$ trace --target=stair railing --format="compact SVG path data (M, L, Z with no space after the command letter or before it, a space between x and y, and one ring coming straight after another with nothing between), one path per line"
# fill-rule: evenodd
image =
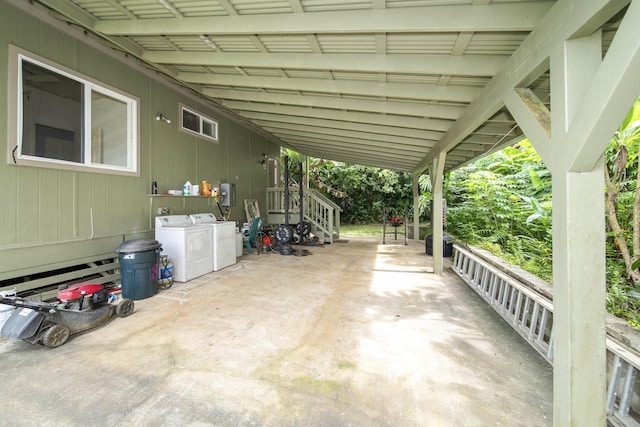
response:
M305 189L303 193L303 216L304 220L309 222L316 231L321 231L325 237L325 242L329 243L333 243L335 238L339 238L340 228L340 216L341 210L339 206L326 197L315 190L311 189ZM267 188L267 214L281 214L285 212L284 199L284 188ZM289 213L291 221L297 224L298 220L294 215L299 214L300 205L299 187L289 187Z

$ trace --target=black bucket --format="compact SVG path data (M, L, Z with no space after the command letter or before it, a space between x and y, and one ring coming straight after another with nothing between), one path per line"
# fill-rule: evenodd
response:
M443 237L443 257L452 257L453 253L453 245L451 237L445 234ZM427 235L425 239L425 249L427 255L433 255L433 235Z

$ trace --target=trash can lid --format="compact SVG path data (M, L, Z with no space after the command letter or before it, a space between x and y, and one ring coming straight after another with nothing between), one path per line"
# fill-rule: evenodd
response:
M116 249L116 253L134 253L147 251L156 249L162 246L157 240L149 239L136 239L124 242Z

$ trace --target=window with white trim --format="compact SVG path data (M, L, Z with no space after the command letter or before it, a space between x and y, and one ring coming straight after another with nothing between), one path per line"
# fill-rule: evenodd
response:
M185 132L192 133L205 138L206 139L218 142L218 122L200 113L183 105L180 105L180 129Z
M14 47L17 57L15 70L17 95L15 109L17 113L14 122L9 125L15 127L16 144L12 151L12 159L15 163L69 169L89 170L112 173L138 174L138 124L138 99L95 81L86 76Z

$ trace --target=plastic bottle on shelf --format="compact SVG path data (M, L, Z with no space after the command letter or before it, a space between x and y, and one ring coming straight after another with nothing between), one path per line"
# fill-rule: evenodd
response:
M187 196L191 194L191 185L190 181L188 181L184 184L183 189L183 195Z
M154 180L152 183L151 194L157 194L157 182Z

